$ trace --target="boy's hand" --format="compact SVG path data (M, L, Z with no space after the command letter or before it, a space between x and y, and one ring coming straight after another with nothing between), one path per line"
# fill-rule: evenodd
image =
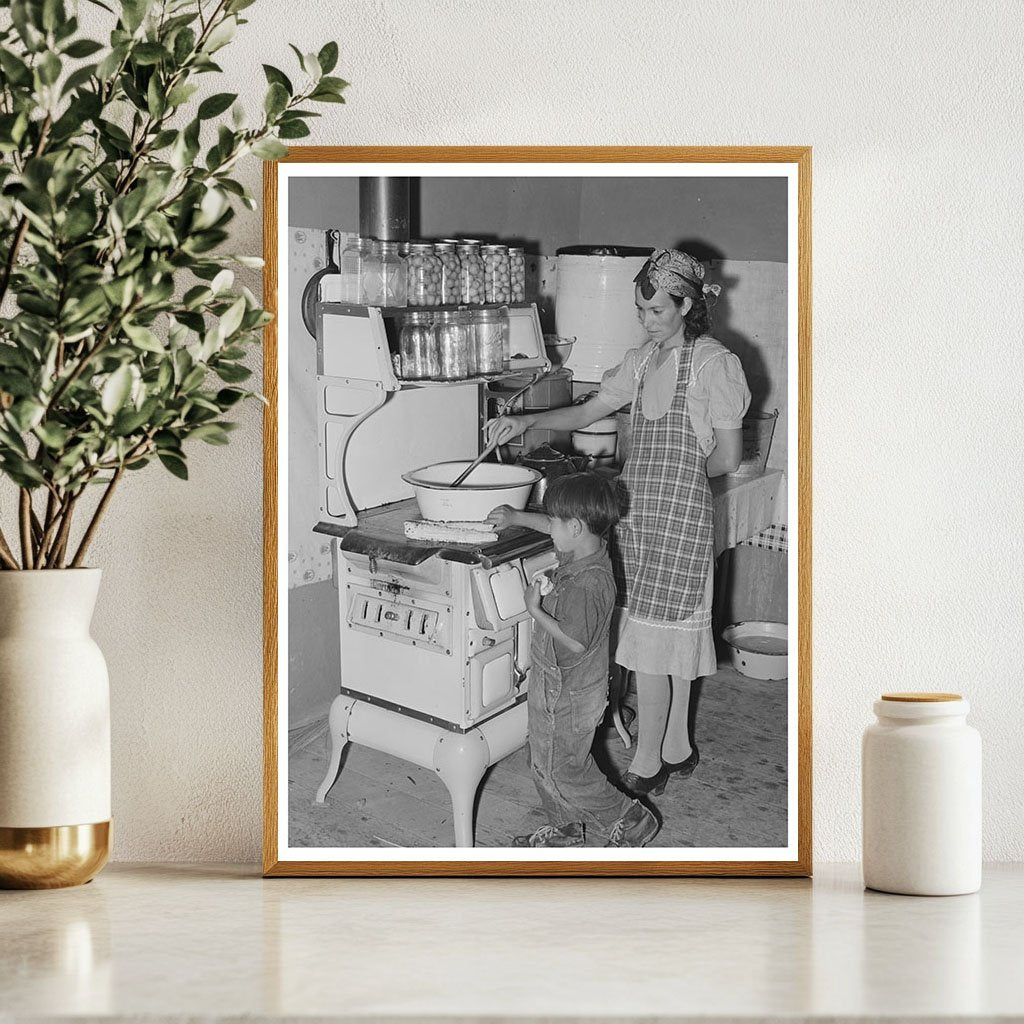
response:
M524 596L525 604L527 611L534 615L541 610L541 591L539 582L535 582L525 589Z
M515 525L515 511L511 506L505 505L501 505L491 510L485 520L494 525L500 530Z

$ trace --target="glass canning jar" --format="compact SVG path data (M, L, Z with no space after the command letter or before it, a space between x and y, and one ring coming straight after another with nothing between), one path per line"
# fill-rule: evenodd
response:
M510 293L509 302L526 302L525 279L525 253L523 248L510 246L508 250L510 274Z
M508 250L506 246L498 244L489 244L482 247L482 256L484 267L484 289L486 302L505 303L510 302L510 272Z
M460 263L460 277L462 296L462 301L471 304L480 304L485 301L484 274L484 265L481 257L479 244L474 242L463 242L458 247L458 252Z
M433 330L439 361L439 378L445 380L458 380L467 378L469 374L468 330L459 311L451 310L442 310L435 313Z
M508 323L507 308L483 308L473 311L473 329L478 374L498 373L507 368L509 362Z
M440 376L440 367L432 323L433 314L426 311L411 311L403 316L399 340L401 363L401 377L406 380L420 380L435 379Z
M410 305L433 306L441 304L441 288L442 266L440 258L435 254L433 244L428 242L411 242L406 262L407 278L407 300Z
M398 241L382 240L380 244L380 260L381 304L390 307L401 307L407 305L407 280L406 263L399 252L399 245Z
M467 369L469 377L476 377L479 372L475 334L475 312L464 305L460 305L457 311L458 322L462 325L465 336L467 355Z
M365 254L363 256L361 268L361 301L365 304L371 306L379 306L383 304L383 287L381 267L381 253L379 240L367 237Z
M353 236L347 243L340 257L341 286L342 302L357 304L364 303L364 295L362 278L364 262L372 252L372 239L361 236Z
M440 296L439 303L455 305L463 301L461 281L461 266L455 241L445 240L435 244L434 248L441 265L440 288Z

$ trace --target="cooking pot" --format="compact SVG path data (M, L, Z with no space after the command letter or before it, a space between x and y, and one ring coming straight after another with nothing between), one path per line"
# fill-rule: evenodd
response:
M597 457L613 456L616 452L617 436L617 420L615 416L610 416L596 421L590 425L572 432L571 437L573 447L575 451Z
M530 503L538 505L542 504L550 480L584 470L590 461L588 456L569 456L547 446L543 446L529 453L520 455L518 460L522 465L540 472L542 476L534 485L530 498Z

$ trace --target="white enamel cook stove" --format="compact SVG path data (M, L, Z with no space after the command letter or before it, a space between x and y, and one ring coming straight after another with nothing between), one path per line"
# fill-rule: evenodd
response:
M336 777L345 743L356 742L405 759L437 773L452 799L456 847L473 846L473 808L477 789L487 768L522 746L526 738L526 700L532 622L524 605L524 587L538 574L556 563L550 537L521 528L505 530L496 543L482 546L412 541L404 536L403 521L419 517L415 499L360 513L358 526L344 531L331 527L322 532L343 533L336 539L343 684L328 716L333 750L327 772L315 798L322 804Z

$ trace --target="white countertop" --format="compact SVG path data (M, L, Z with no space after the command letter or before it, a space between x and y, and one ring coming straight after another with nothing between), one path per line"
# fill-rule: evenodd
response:
M972 897L902 898L862 890L858 865L819 865L814 881L723 879L494 880L478 879L261 879L254 865L111 865L89 886L65 890L0 893L0 1022L75 1014L159 1020L304 1017L391 1018L572 1018L697 1020L737 1018L899 1018L901 1022L945 1015L971 1018L1024 1017L1024 865L987 865L983 890Z

